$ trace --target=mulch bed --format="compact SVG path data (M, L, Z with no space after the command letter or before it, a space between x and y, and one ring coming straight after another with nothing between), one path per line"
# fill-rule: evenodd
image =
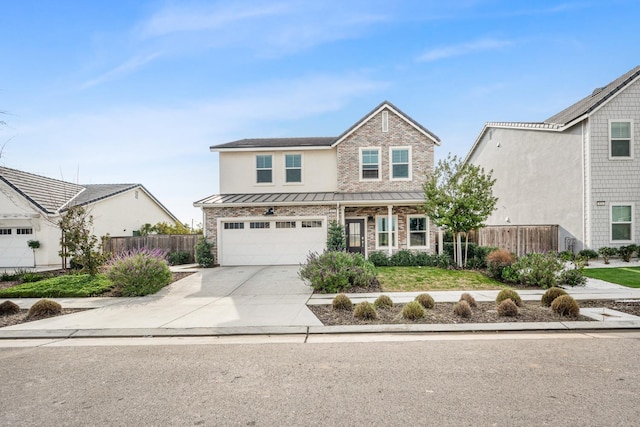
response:
M576 318L559 316L549 308L542 307L538 301L523 302L523 304L517 317L503 317L498 315L496 309L497 305L492 302L480 302L476 308L472 308L472 315L468 318L459 317L453 313L453 303L437 303L433 309L427 310L426 317L414 321L400 318L403 304L397 304L390 309L377 309L378 320L361 320L354 317L351 311L333 310L331 305L312 305L308 306L324 325L356 325L379 324L447 324L480 323L528 322L590 321L594 320L581 315ZM629 303L622 303L610 300L589 300L587 301L578 301L580 307L604 307L640 316L640 302Z

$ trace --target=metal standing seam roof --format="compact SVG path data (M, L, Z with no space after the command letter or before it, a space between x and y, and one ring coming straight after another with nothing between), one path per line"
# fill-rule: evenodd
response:
M199 206L206 205L210 206L243 205L316 204L353 203L361 204L369 202L373 203L404 202L424 201L424 193L420 191L413 192L375 192L353 193L320 192L300 193L265 193L243 194L218 194L210 196L194 203L194 205Z

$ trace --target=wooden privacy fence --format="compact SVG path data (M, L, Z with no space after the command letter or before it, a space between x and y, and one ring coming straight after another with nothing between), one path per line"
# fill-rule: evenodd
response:
M529 225L527 226L488 226L477 231L476 233L475 240L480 246L497 247L508 251L514 253L518 256L522 256L528 253L537 252L558 252L558 239L559 225Z
M188 235L159 235L139 236L111 237L105 240L103 247L104 253L109 253L118 254L125 251L144 248L153 249L163 249L169 252L176 252L181 251L190 253L190 258L189 262L194 262L195 256L195 246L200 235L194 234Z

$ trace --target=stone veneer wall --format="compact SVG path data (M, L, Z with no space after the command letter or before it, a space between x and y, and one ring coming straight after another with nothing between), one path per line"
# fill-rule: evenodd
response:
M399 116L395 115L392 111L385 109L388 113L388 132L382 132L382 111L370 119L362 126L337 146L338 172L338 191L343 192L412 191L421 191L427 176L432 174L434 166L434 143ZM412 181L391 181L389 176L390 160L389 147L412 146ZM360 181L360 147L380 147L380 181Z

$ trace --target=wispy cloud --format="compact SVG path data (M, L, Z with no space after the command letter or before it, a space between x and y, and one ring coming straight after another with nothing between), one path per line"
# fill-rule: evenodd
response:
M428 50L419 56L417 60L421 62L428 62L471 54L480 52L496 50L511 46L515 44L513 41L487 38L460 44L440 47Z
M150 54L138 55L93 79L87 81L80 85L80 89L86 89L109 81L134 72L138 69L150 63L156 59L162 56L162 52L155 52Z

